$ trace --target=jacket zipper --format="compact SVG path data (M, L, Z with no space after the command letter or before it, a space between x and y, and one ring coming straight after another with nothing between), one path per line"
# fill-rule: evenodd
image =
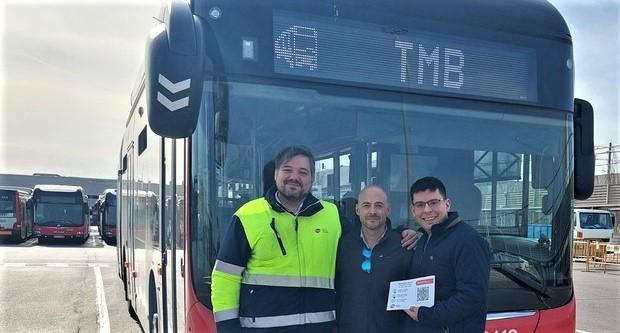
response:
M282 255L286 255L286 251L282 241L275 227L275 218L272 218L270 225L275 234L276 237L280 248L282 253Z

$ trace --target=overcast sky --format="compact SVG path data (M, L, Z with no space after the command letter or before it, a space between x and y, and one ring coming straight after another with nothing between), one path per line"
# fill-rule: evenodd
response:
M159 1L137 0L132 1L54 0L0 0L0 155L0 173L31 174L35 172L56 173L67 176L115 178L119 145L130 106L129 101L131 91L143 53L145 39L159 7ZM576 74L575 96L590 101L595 109L595 145L620 144L620 96L618 92L620 80L620 0L550 0L565 17L573 37Z

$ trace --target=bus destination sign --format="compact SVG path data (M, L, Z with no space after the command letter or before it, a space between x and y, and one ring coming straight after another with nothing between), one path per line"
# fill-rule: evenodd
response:
M325 18L294 15L287 12L276 12L273 19L274 29L274 69L276 73L386 86L532 102L537 101L536 54L534 49L414 30L398 29L338 19L338 24Z

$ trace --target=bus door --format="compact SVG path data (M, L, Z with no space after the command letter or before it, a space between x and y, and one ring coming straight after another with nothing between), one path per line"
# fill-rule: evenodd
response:
M128 212L127 217L127 246L126 253L128 265L127 270L128 274L127 279L127 288L128 295L135 309L136 303L136 297L137 293L136 289L135 254L135 228L136 208L136 200L135 191L136 191L134 179L134 149L133 145L129 149L127 155L127 204L127 208Z
M184 193L183 182L184 173L183 164L183 145L181 141L165 139L165 159L167 163L165 167L166 178L165 191L165 228L161 228L165 231L164 237L166 244L167 263L166 272L167 286L165 290L167 307L167 320L163 321L168 327L168 332L184 332L185 310L183 265L184 259L184 217L183 197Z

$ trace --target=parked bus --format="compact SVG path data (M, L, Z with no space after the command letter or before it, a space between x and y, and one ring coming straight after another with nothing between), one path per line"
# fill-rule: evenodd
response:
M100 195L97 200L92 206L90 209L90 224L92 225L96 225L98 229L99 234L101 235L100 224L100 212L101 200Z
M606 210L586 209L574 209L574 239L595 240L599 240L607 242L611 239L615 224L614 217L612 213Z
M85 242L88 238L90 234L88 199L82 188L77 186L55 185L36 185L33 191L34 219L34 234L38 239L40 243L47 239L75 239Z
M572 41L567 25L556 9L546 1L372 1L361 0L292 2L192 0L166 3L147 41L145 64L137 79L119 155L117 267L131 308L148 331L183 332L215 332L211 301L211 274L220 243L234 211L249 200L263 195L263 168L288 144L304 144L317 156L314 190L318 197L338 203L353 219L355 198L367 184L380 184L390 197L393 224L414 224L409 212L408 187L419 177L430 175L443 179L456 211L488 240L493 254L488 301L487 332L575 332L575 299L571 275L572 201L589 197L593 189L594 167L592 106L574 97ZM550 225L544 238L528 238L529 225Z
M112 243L116 241L116 228L117 212L116 205L117 197L115 189L106 189L100 197L99 201L99 217L98 228L102 239L108 243Z
M32 209L30 200L32 189L27 188L0 186L0 236L8 236L14 241L19 242L23 241L31 237L33 232Z

